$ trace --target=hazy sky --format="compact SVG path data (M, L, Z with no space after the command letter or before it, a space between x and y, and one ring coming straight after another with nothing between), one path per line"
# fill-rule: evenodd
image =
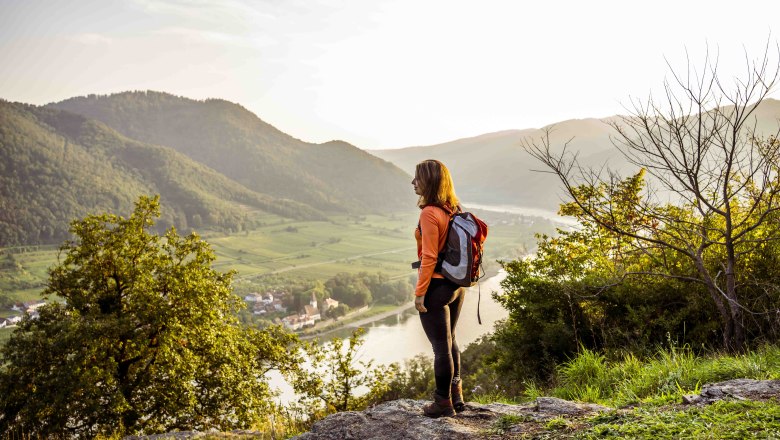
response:
M780 0L707 1L689 0L620 1L292 0L0 0L0 98L41 105L78 95L111 93L129 90L158 90L197 99L215 97L237 102L286 133L312 143L341 138L362 148L389 148L433 144L501 130L538 127L566 119L622 114L631 96L642 98L660 88L667 71L665 56L674 67L684 68L686 47L694 63L702 61L705 47L719 54L723 72L744 71L745 49L752 57L762 54L768 38L774 46L780 35L772 26L780 21Z

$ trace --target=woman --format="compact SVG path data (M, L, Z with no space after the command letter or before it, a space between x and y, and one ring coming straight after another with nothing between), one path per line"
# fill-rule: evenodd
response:
M415 192L419 197L418 206L422 209L415 235L419 260L418 280L415 292L415 307L420 313L420 317L423 328L432 346L434 354L434 371L436 387L432 403L424 406L424 414L430 417L451 417L464 407L460 377L460 353L454 332L463 302L465 291L438 273L437 263L438 255L445 243L450 217L460 209L449 170L441 162L434 160L425 160L416 166L415 176L412 182Z

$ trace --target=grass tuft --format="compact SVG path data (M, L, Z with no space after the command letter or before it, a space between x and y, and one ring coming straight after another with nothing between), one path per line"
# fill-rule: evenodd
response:
M617 407L638 403L661 405L679 402L683 394L698 394L702 385L737 378L762 379L777 379L780 375L780 347L767 345L754 351L738 355L715 355L708 357L698 357L687 347L672 347L658 350L655 355L643 362L631 353L619 360L610 362L602 355L584 348L579 355L558 367L559 385L551 391L552 395L565 399L596 403ZM534 386L527 388L529 396L540 396L540 390Z

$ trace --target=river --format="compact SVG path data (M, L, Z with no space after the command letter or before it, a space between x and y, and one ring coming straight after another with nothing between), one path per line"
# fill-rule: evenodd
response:
M524 216L544 218L553 222L562 224L568 226L575 226L578 224L576 219L572 217L559 216L556 212L540 208L526 207L511 205L489 205L464 202L463 203L466 209L484 210L498 212L505 212Z
M422 329L416 310L412 308L387 318L365 325L364 343L359 351L358 360L373 361L374 365L383 364L400 363L419 354L425 354L432 357L432 349ZM502 270L497 275L483 280L477 285L467 289L466 297L457 326L456 335L461 350L485 334L492 333L496 322L507 317L508 312L492 299L492 292L501 290L500 283L507 274ZM490 205L463 203L468 208L510 213L545 218L557 223L570 226L576 225L576 219L558 216L555 212L540 209L505 205ZM292 388L277 374L271 374L271 385L280 391L280 399L282 403L288 402L295 398ZM344 329L328 334L327 339L339 338L346 339L355 328L345 327ZM477 305L480 301L480 314L482 318L482 326L477 321Z
M366 361L372 360L374 365L405 361L421 353L432 356L432 349L422 329L416 309L409 309L403 312L365 326L364 343L359 351L358 360ZM465 300L457 326L456 337L462 351L468 345L484 335L493 331L495 323L507 316L507 311L492 299L492 291L501 291L500 283L505 277L505 272L500 271L498 275L482 280L479 284L467 289ZM279 374L270 374L270 385L279 390L281 403L290 402L295 396L291 388ZM347 338L354 329L346 328L331 334L329 338ZM482 326L477 321L477 304L479 299L479 309L482 320Z

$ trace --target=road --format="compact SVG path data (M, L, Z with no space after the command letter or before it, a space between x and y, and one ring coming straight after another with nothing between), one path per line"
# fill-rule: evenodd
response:
M312 335L305 335L301 336L301 339L306 340L316 338L321 338L329 334L348 328L356 328L361 327L379 320L381 320L400 313L412 308L414 305L412 298L407 303L386 312L368 317L354 322L347 323L341 326L319 333Z

